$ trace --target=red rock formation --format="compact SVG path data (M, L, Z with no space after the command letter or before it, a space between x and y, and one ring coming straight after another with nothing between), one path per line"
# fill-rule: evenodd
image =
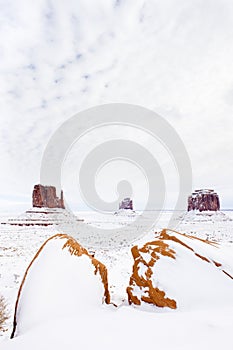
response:
M170 248L168 244L159 239L152 242L148 242L141 248L134 246L131 251L134 259L133 270L132 274L130 278L129 285L126 290L128 296L128 300L129 304L141 305L141 302L152 304L159 307L168 307L174 309L177 307L176 301L167 297L164 291L158 288L153 286L152 276L153 274L152 268L155 266L156 261L160 259L160 255L163 255L173 259L175 259L175 251ZM143 255L146 254L150 255L149 263L145 261ZM141 292L141 296L136 296L135 289L139 288ZM140 271L140 266L144 266L146 270L144 275Z
M188 211L195 210L199 210L200 212L205 211L216 211L220 210L220 203L218 195L213 191L215 190L204 189L206 190L200 189L202 190L196 190L196 191L192 193L192 195L188 197Z
M63 195L63 191L61 191L61 198L57 197L56 192L56 188L53 186L44 186L40 184L34 186L34 188L32 196L32 201L33 207L38 207L57 208L61 208L65 209Z
M119 209L126 209L133 210L133 203L131 199L129 198L125 198L119 205Z
M133 262L132 273L130 277L129 284L126 290L129 304L140 305L144 303L151 304L160 307L168 307L172 309L177 309L177 303L182 303L181 299L176 300L167 296L167 292L171 297L176 289L176 296L182 296L183 282L182 274L189 274L185 264L187 264L195 270L197 259L211 266L209 272L212 273L213 269L217 269L220 273L224 273L228 278L233 279L233 277L229 272L224 270L222 264L212 258L215 254L214 250L218 247L217 243L201 239L201 238L190 236L172 230L164 229L157 235L155 240L147 242L141 247L137 246L133 246L131 250L133 258ZM199 293L199 286L208 285L208 281L203 282L201 275L200 280L195 282L191 288L197 288L196 292ZM166 269L168 273L168 279L172 278L173 286L169 288L169 283L166 283ZM202 255L208 245L209 252L207 256ZM169 272L170 267L172 270L172 276ZM161 288L166 287L166 292Z

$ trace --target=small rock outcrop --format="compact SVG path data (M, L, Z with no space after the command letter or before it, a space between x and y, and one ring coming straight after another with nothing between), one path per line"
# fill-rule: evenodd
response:
M30 329L46 322L53 322L56 317L74 317L75 313L90 312L101 307L101 303L110 304L110 294L108 286L108 271L105 265L95 258L72 237L65 234L58 234L51 237L45 241L36 254L27 268L21 283L16 301L13 328L11 338L26 332Z
M195 190L192 194L192 195L188 197L188 206L187 210L189 211L194 210L199 210L200 212L205 211L216 211L220 210L220 203L218 194L213 190L209 189L202 189L198 190Z
M224 262L219 262L218 247L216 243L177 232L172 230L164 229L160 233L156 234L155 239L146 243L140 247L136 245L131 249L133 260L132 272L127 289L128 299L129 304L137 305L146 309L149 305L162 308L166 307L171 309L197 307L201 303L205 304L207 300L211 300L214 304L222 302L219 296L223 292L225 297L230 298L233 290L233 286L232 282L233 278L231 271L226 271ZM230 291L226 297L226 290Z
M129 198L125 198L119 205L119 209L122 209L133 210L133 201Z
M164 239L160 239L152 242L148 242L141 248L134 246L131 251L133 256L134 261L132 274L130 278L129 285L126 290L128 295L128 300L129 304L141 305L142 302L152 304L158 307L168 307L176 310L177 306L176 301L167 297L164 291L155 286L153 273L153 269L156 262L162 255L170 258L175 259L175 251L169 247L169 245L162 240ZM147 261L144 259L147 254ZM137 290L141 291L138 294Z
M61 198L57 197L56 192L56 188L53 186L44 186L40 184L34 186L34 188L32 196L32 201L33 207L37 207L42 208L42 207L53 208L60 208L65 209L64 203L63 192L62 190L61 193Z

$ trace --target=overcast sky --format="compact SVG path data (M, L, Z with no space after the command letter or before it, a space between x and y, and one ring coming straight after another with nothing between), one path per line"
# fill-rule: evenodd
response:
M165 118L179 134L185 145L191 160L193 172L193 188L214 188L219 194L223 208L233 208L233 156L233 0L118 0L62 0L10 1L0 1L0 93L1 122L0 127L0 208L1 212L24 210L30 207L32 187L40 180L40 162L47 143L55 130L65 121L77 112L96 105L113 102L123 102L141 105L155 111ZM118 180L125 172L133 184L137 208L145 202L146 184L137 170L122 162L117 165L111 164L107 170L103 168L97 180L98 191L106 200L111 200L111 187L115 192ZM95 142L117 136L116 131L102 130L99 135L91 135L82 140L76 149L74 173L69 175L69 166L64 173L63 183L67 190L67 197L77 211L85 208L77 190L75 202L71 197L71 184L79 167L79 162L87 150L95 147ZM168 184L166 207L172 208L175 200L171 189L178 184L167 156L161 159L161 152L146 135L137 135L131 130L118 130L120 135L144 143L150 149L156 150L161 163L167 164L164 169Z

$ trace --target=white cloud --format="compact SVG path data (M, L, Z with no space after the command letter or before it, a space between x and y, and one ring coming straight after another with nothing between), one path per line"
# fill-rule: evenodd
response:
M0 2L1 23L0 30L1 41L0 54L1 93L0 158L1 170L0 174L1 194L12 195L19 193L31 194L32 186L39 181L40 160L49 138L59 125L77 112L94 105L110 102L123 102L139 104L152 109L166 118L175 128L185 143L192 162L195 187L213 187L220 193L224 207L233 206L233 191L232 187L233 169L232 164L233 96L232 92L233 82L233 5L230 0L186 1L181 0L153 1L130 0L121 2L100 0L97 4L94 0L46 1L29 2L23 1Z

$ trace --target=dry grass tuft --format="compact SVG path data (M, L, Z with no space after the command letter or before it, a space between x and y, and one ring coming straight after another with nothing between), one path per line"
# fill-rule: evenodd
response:
M5 327L5 324L9 317L7 310L7 306L5 300L3 296L0 296L0 331L4 331Z

